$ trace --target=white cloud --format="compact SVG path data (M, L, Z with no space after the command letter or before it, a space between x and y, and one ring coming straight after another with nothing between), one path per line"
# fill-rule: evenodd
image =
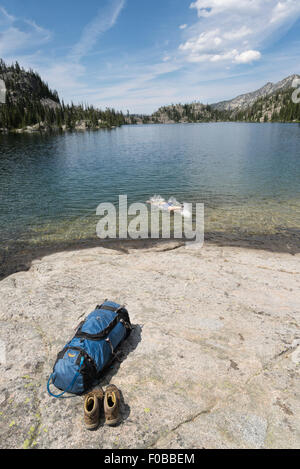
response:
M240 53L237 48L229 48L229 46L233 47L235 42L252 33L251 30L245 27L243 27L238 30L224 33L220 28L201 33L200 35L191 39L180 45L179 49L183 52L187 53L187 61L196 63L208 61L212 62L229 61L236 63L250 63L261 58L261 52L254 50L246 50Z
M251 50L244 51L243 53L239 53L237 49L232 50L218 54L196 54L188 56L188 61L192 63L199 63L208 62L215 63L219 62L230 61L234 63L241 64L251 63L260 59L262 54L259 51Z
M11 22L11 23L15 21L17 19L14 16L10 15L4 7L0 6L0 24L1 24L6 21L4 20Z
M278 39L297 19L300 15L300 0L197 0L190 4L190 8L197 10L199 21L194 26L189 28L190 36L179 46L179 50L183 53L186 60L193 63L206 62L230 62L236 64L242 64L251 63L258 60L262 57L261 49L274 38Z
M293 21L295 15L296 16L296 18L299 13L300 7L299 0L282 0L277 2L276 6L273 8L272 12L271 23L279 23L287 20L289 21Z
M220 36L220 29L213 30L201 33L199 36L193 38L180 46L180 50L185 51L189 51L192 55L196 55L196 54L204 51L208 51L215 50L219 47L222 42L222 38Z
M166 74L178 71L180 65L158 62L153 64L133 63L125 69L125 65L120 63L114 63L112 69L106 77L101 77L98 87L82 89L82 92L76 95L84 97L84 101L103 108L112 106L116 108L125 111L129 109L133 112L152 112L162 104L172 102L178 91L178 85L164 79ZM116 70L118 70L118 82L113 79L116 74Z
M179 29L183 30L187 28L187 24L183 24L179 26Z
M9 54L11 54L21 50L25 50L34 46L48 42L51 37L51 33L47 30L39 26L33 21L28 19L18 18L9 14L6 9L0 6L0 56L5 58Z
M95 45L99 37L114 26L125 4L125 0L112 0L109 4L107 8L101 8L93 21L90 22L84 29L80 39L76 45L72 48L71 56L76 59L79 60L91 50Z
M235 62L238 63L251 63L260 59L261 58L261 54L259 51L253 50L249 50L240 54L235 57Z
M246 26L242 26L242 27L236 30L230 31L224 33L224 39L229 40L239 40L243 38L252 34L252 29Z
M200 17L207 17L216 15L223 12L230 12L236 13L241 12L249 14L258 10L263 3L268 3L269 0L211 0L197 0L191 4L189 8L193 8L197 9L198 15Z
M32 56L23 56L20 62L24 65L38 70L42 77L46 79L52 89L56 89L61 97L67 102L73 101L78 102L85 101L85 97L89 95L89 87L86 82L89 82L86 66L80 62L95 46L100 36L110 29L114 26L125 4L125 0L109 0L106 7L100 9L91 22L84 27L78 41L67 55L61 58L55 57L48 57L37 53ZM25 20L38 33L41 28L32 21ZM14 50L22 42L21 31L13 40L18 40L19 44L15 44ZM1 38L0 40L0 53L1 51Z

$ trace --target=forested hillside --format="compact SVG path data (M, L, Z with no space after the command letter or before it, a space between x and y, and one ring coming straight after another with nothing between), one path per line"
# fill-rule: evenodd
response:
M293 102L292 97L295 90L294 88L283 90L281 90L269 96L258 99L252 106L245 110L241 111L233 112L232 117L234 120L256 122L300 122L300 104Z
M25 71L17 62L10 66L6 65L0 58L0 78L4 81L6 88L6 100L5 104L0 104L0 129L3 131L8 131L25 129L34 131L38 130L77 129L109 127L123 125L125 121L123 114L112 109L101 110L97 109L92 106L83 105L65 105L63 101L61 103L57 91L52 91L36 72L32 70Z

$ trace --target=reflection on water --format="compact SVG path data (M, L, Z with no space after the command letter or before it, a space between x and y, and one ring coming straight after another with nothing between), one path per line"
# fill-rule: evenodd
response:
M1 189L0 238L2 248L10 244L40 245L57 242L95 237L97 218L95 214L97 205L102 202L112 202L117 204L119 194L128 194L128 203L145 201L156 192L167 198L174 196L180 201L205 203L205 232L255 235L292 233L300 238L300 126L283 124L255 124L221 123L216 124L157 125L153 126L127 126L110 131L75 133L59 135L21 135L0 137L0 185Z

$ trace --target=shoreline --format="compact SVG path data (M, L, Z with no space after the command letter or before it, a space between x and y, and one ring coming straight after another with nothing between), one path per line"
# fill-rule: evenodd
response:
M55 253L61 253L71 251L77 251L100 247L127 254L131 251L136 250L172 250L185 245L185 240L169 239L150 239L130 240L132 239L100 240L96 238L85 239L54 243L36 246L29 245L25 243L16 243L11 246L0 248L0 281L17 272L29 270L33 261ZM295 233L291 230L285 235L258 235L246 236L215 232L205 233L205 239L204 246L209 245L223 247L233 247L267 251L268 252L286 253L292 255L300 253L300 230L295 229Z
M0 135L22 135L26 134L33 135L39 135L52 134L57 135L61 134L62 135L69 132L81 132L94 131L109 130L113 130L118 128L126 124L123 124L119 126L115 125L111 126L87 127L80 126L72 128L68 128L64 126L60 128L56 127L40 128L36 127L37 125L26 127L28 128L8 129L0 129Z
M31 135L33 134L37 135L52 134L63 134L69 132L85 132L92 131L111 130L119 128L125 126L166 125L208 124L230 123L235 124L300 124L300 121L270 121L266 122L254 121L247 121L243 120L239 121L225 120L218 121L210 120L212 121L186 122L187 121L179 122L149 122L145 123L141 122L135 123L125 123L120 125L92 127L85 126L79 125L78 127L70 128L59 128L55 127L51 128L35 128L38 124L26 128L10 129L0 129L0 135L20 135L27 134Z
M91 127L81 124L72 128L68 128L64 126L60 128L57 127L39 128L37 124L26 128L8 129L0 129L0 135L37 135L54 134L56 135L75 132L89 132L105 130L112 130L126 126L147 126L168 125L213 124L218 124L222 123L233 124L295 124L300 124L300 121L270 121L266 122L262 121L247 121L243 120L239 121L227 120L216 121L212 120L210 121L188 122L184 121L180 122L149 122L145 123L141 122L133 123L126 123L118 125L114 125L110 126L106 125L95 127Z

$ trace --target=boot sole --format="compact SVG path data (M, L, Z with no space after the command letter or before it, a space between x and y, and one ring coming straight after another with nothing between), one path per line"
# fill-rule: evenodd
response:
M120 418L117 418L117 419L106 421L105 420L106 425L110 426L114 426L120 422Z
M96 430L99 426L99 423L97 423L97 424L89 426L87 425L85 425L86 429L90 431Z

